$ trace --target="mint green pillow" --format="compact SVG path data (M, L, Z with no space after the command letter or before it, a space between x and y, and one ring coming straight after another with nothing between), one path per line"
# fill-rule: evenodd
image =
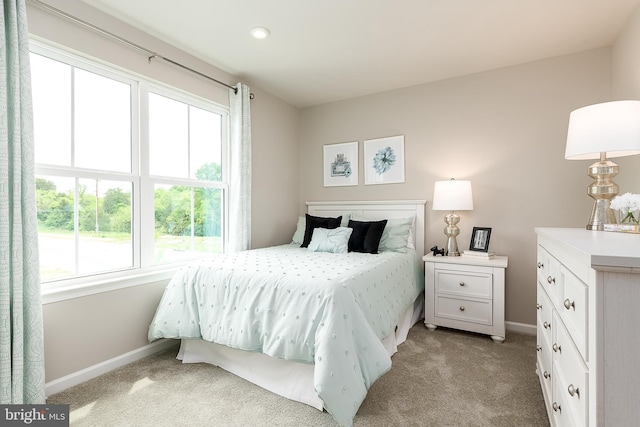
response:
M292 239L292 243L295 244L301 245L303 241L305 232L306 224L306 218L303 216L299 216L295 233L294 234Z
M348 227L339 227L333 229L319 228L315 228L310 242L307 249L313 252L347 253L348 249L348 242L353 230Z
M406 253L407 249L409 247L409 238L413 223L413 217L409 217L407 218L401 218L389 219L383 232L378 249L380 252L389 251Z

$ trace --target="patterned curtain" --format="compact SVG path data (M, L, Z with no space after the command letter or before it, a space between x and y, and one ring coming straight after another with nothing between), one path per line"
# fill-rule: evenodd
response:
M231 164L230 191L231 197L229 209L229 252L245 250L250 249L251 237L251 128L250 105L250 88L239 82L236 87L237 93L233 89L229 89L230 105L230 160Z
M34 142L29 59L29 45L25 0L3 0L3 10L0 17L4 30L1 36L0 44L0 404L45 404L44 349L39 267L34 165Z

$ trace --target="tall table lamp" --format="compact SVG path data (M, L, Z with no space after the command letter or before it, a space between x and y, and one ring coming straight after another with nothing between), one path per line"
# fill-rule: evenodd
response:
M432 210L445 210L450 212L443 218L447 225L444 229L444 233L447 237L445 252L447 256L459 256L460 253L458 249L456 237L460 231L457 225L460 219L459 215L453 212L463 210L473 210L473 202L471 185L470 181L452 179L448 181L438 181L435 183Z
M610 200L618 194L618 186L611 179L619 173L618 165L608 160L609 158L640 154L640 101L629 101L608 102L587 106L573 111L570 115L565 154L565 159L575 160L592 159L599 160L588 167L588 174L595 181L587 187L587 192L594 200L594 204L589 222L585 228L589 230L604 230L604 224L617 222L614 214L610 206Z

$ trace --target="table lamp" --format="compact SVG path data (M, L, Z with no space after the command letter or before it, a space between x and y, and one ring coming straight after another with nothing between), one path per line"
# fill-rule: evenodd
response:
M600 159L588 167L588 174L595 181L587 187L587 192L594 200L594 204L589 222L586 227L587 230L604 230L604 224L617 222L614 213L610 207L610 200L618 194L618 186L611 179L619 173L618 165L608 160L609 158L640 154L640 101L629 100L608 102L592 105L577 109L570 113L565 155L565 159L575 160L592 159Z
M473 210L472 190L470 181L452 179L448 181L438 181L435 183L432 210L446 210L450 212L443 218L447 225L444 229L444 233L447 237L445 252L446 256L459 256L460 253L458 249L456 237L460 231L457 225L460 219L459 215L453 211L459 210Z

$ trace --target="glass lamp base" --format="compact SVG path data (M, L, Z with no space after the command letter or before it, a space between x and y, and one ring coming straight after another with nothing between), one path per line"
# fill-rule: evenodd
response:
M457 215L454 211L450 211L444 218L444 220L447 225L444 229L444 233L447 237L445 248L445 254L448 256L460 256L460 251L459 253L456 237L460 231L457 225L460 219L459 215Z

